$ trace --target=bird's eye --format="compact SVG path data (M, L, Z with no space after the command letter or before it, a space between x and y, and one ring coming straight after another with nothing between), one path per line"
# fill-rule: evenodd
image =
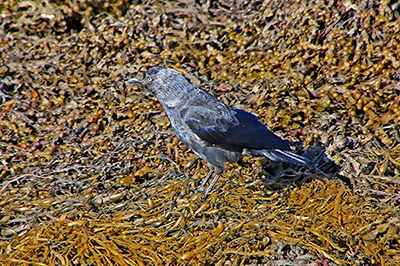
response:
M152 82L152 78L150 77L148 77L147 80L148 82Z

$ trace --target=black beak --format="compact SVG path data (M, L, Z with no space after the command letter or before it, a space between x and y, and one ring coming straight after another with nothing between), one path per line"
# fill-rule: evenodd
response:
M144 82L139 80L135 78L132 78L128 80L127 83L133 83L144 84Z

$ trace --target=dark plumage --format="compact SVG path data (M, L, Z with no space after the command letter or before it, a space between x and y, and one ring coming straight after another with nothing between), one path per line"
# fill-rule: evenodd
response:
M195 153L209 164L210 170L200 186L199 191L204 191L205 198L224 169L224 162L237 162L243 155L267 157L271 160L297 164L310 168L314 168L313 163L308 159L290 152L290 142L282 139L267 129L263 124L259 122L256 116L245 111L231 108L207 92L199 89L190 84L184 77L175 70L164 67L154 67L145 72L143 81L132 79L128 82L137 82L147 87L158 99L165 111L178 138ZM208 188L204 190L204 186L213 172L217 173Z

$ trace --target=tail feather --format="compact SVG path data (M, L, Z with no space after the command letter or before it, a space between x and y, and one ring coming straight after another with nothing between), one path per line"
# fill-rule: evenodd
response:
M304 166L310 169L315 169L315 166L313 162L306 158L302 156L293 153L289 151L285 151L276 149L271 149L267 150L262 150L262 155L263 155L273 161L279 161L287 163L295 164L299 165Z

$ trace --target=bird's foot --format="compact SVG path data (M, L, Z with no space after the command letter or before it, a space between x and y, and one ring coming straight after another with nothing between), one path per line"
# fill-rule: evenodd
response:
M207 198L209 194L214 192L218 190L219 189L213 189L209 187L204 191L204 193L201 198L203 199L203 200Z
M204 191L204 193L201 198L203 200L205 200L208 196L209 192L208 191Z
M197 190L197 193L200 193L205 191L207 189L202 185L200 185Z

